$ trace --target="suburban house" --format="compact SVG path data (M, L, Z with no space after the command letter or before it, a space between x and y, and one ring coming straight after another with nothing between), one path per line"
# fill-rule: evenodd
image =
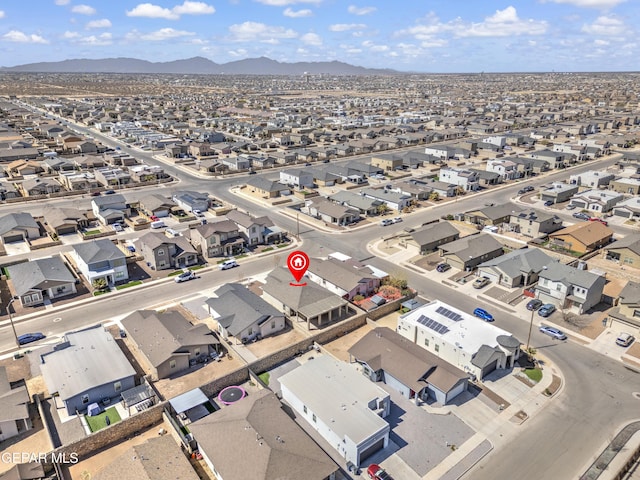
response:
M20 186L25 197L29 197L52 194L60 192L62 189L61 185L53 179L47 178L32 178L23 181Z
M538 248L523 248L508 253L478 265L478 275L482 277L487 277L497 284L512 288L521 286L526 287L536 282L541 271L554 260L548 255Z
M335 203L323 197L315 197L304 201L305 205L299 209L301 212L310 216L321 220L326 223L345 226L352 223L359 218L359 210L346 206Z
M518 165L515 163L507 159L495 159L491 160L488 160L486 166L486 171L490 172L497 173L502 181L513 180L520 177L521 173L518 170Z
M47 300L53 300L76 293L76 279L59 255L48 258L36 259L12 265L7 268L12 294L19 297L22 306L35 306L43 304Z
M83 191L87 192L93 189L98 188L101 186L96 180L94 175L89 172L78 172L73 171L69 172L60 172L57 178L61 185L68 191Z
M83 330L67 333L53 351L41 355L40 369L49 392L54 398L56 406L66 409L68 415L72 416L79 412L86 411L90 403L103 402L119 397L122 392L134 387L136 371L131 365L111 334L101 324Z
M201 212L205 212L209 209L210 201L208 194L194 191L179 191L173 193L172 199L175 204L186 212L191 212L194 210L198 210Z
M197 226L191 232L191 243L202 255L206 259L214 258L224 256L230 256L244 252L245 246L245 239L240 235L238 226L230 220L224 220Z
M20 194L16 187L16 184L12 182L0 182L0 200L5 200L20 197Z
M0 442L13 437L33 427L30 416L29 410L30 396L26 386L23 384L12 388L11 384L8 379L6 367L2 366L0 369Z
M298 188L314 188L314 177L313 172L301 169L289 169L287 170L280 171L280 178L279 180L281 184L287 185Z
M92 480L150 480L158 477L159 473L166 478L185 480L200 480L198 475L174 438L170 434L156 437L152 437L141 443L132 446L116 457L108 464L91 476Z
M361 194L368 198L380 201L385 204L390 209L400 211L411 204L412 200L411 196L398 192L391 191L390 189L374 188L366 188L361 191Z
M485 206L479 209L469 211L464 213L464 218L466 222L482 226L495 226L508 223L512 215L519 212L519 208L509 203L506 204Z
M203 322L193 326L180 312L170 311L159 312L152 310L137 310L121 320L122 325L146 363L145 371L149 372L154 381L176 375L188 370L192 362L209 357L213 352L218 353L220 341Z
M436 300L399 316L396 332L445 361L480 380L495 370L512 368L521 354L520 341L504 330L444 303Z
M189 424L189 429L197 442L198 448L210 470L220 479L240 479L265 480L280 479L335 480L339 468L333 461L296 423L284 410L276 395L266 388L251 394L234 404L232 408L226 408Z
M481 233L467 236L446 244L440 245L438 248L443 261L463 271L470 271L476 268L479 264L497 257L503 254L503 247L491 234Z
M579 186L575 184L568 184L560 182L553 182L551 186L540 191L540 197L543 202L551 201L554 203L561 203L569 200L579 191Z
M557 231L563 227L562 223L562 219L555 215L532 209L524 211L515 212L510 216L509 225L510 230L532 238L538 238Z
M227 219L235 223L238 227L240 235L243 236L245 241L248 246L252 246L260 244L267 244L276 241L280 241L283 239L285 232L274 224L269 217L265 216L259 217L254 217L238 210L231 210L225 215Z
M640 283L629 281L620 293L619 296L618 306L609 312L609 321L618 323L622 328L629 328L640 329Z
M351 365L334 359L327 355L321 355L312 361L306 362L279 378L283 398L300 418L305 420L323 438L347 461L358 467L364 463L367 458L388 445L389 441L390 426L384 419L390 412L391 401L388 393L380 387L366 379Z
M592 170L585 172L570 175L569 179L569 183L578 185L584 187L589 187L597 190L601 187L608 186L615 177L615 175L605 172Z
M636 220L640 218L640 197L634 196L618 203L613 210L613 215L630 219L636 219Z
M573 196L570 203L581 209L602 213L611 211L616 204L624 199L623 195L614 191L592 190L588 190Z
M120 194L115 194L111 195L101 196L93 198L91 202L93 214L102 224L107 225L119 222L124 222L124 219L130 215L130 209L124 196Z
M4 244L18 242L40 238L41 234L40 226L35 220L30 213L10 213L0 218L0 238Z
M457 186L451 183L442 181L436 181L433 179L429 184L428 182L428 187L432 189L432 192L436 193L439 197L443 198L454 197L457 191Z
M350 260L344 262L334 258L329 258L325 260L319 258L311 260L307 273L308 277L313 281L335 294L348 300L352 300L355 296L360 295L366 297L374 293L381 286L381 278L369 267Z
M150 216L155 216L161 218L169 216L172 210L176 205L173 201L160 194L148 194L139 199L139 209L147 215Z
M448 168L440 168L439 180L441 181L456 185L464 191L475 191L479 189L479 183L478 174L474 171L446 167Z
M329 196L328 199L338 204L356 209L358 210L361 216L376 216L379 212L379 207L384 203L380 200L374 199L348 191L340 191Z
M83 212L77 209L71 208L44 206L43 216L45 220L52 232L59 236L61 235L77 233L80 230L88 227L93 217L89 212Z
M627 235L627 236L610 244L605 247L607 259L615 261L622 267L627 266L632 267L637 269L640 268L640 238L634 235Z
M620 178L611 181L609 185L610 190L620 193L626 194L639 195L640 193L640 178Z
M263 299L278 310L285 313L287 317L291 319L295 318L300 322L306 322L309 331L312 325L318 329L334 321L343 319L351 313L348 302L339 296L322 287L313 281L304 279L306 284L303 288L299 287L293 288L290 284L293 279L288 269L282 268L276 268L267 276L263 291Z
M217 298L208 298L205 302L208 308L210 316L218 322L218 334L226 340L233 336L237 342L245 342L275 334L285 329L285 315L247 288L237 283L228 283L213 291Z
M198 253L185 236L169 237L163 233L159 232L148 232L139 238L136 243L137 247L151 267L157 270L173 268L185 268L194 265L198 263Z
M614 231L599 222L598 221L588 222L577 223L550 234L549 237L551 242L555 245L566 250L582 253L593 251L611 243Z
M400 155L394 154L381 154L377 155L373 155L371 159L371 165L375 166L386 171L392 171L402 169L404 163L404 159Z
M445 244L455 241L460 238L460 233L450 222L437 222L426 225L410 233L411 240L407 240L409 244L415 245L419 248L420 254L427 254L436 251L439 246Z
M580 314L585 313L601 301L606 281L605 277L585 270L581 270L555 261L540 272L538 283L536 287L536 297L546 303L551 303L562 309L570 309Z
M78 269L91 285L97 280L103 279L110 285L128 280L129 276L125 253L121 250L109 239L99 239L73 245L73 249L70 254Z
M411 179L409 180L396 183L389 190L396 193L407 195L416 200L426 200L431 197L433 190L430 185L420 181Z
M386 327L371 330L348 350L351 361L363 366L362 374L374 382L382 382L400 392L404 398L417 401L432 399L444 406L467 389L469 375L458 368L448 363L436 355L412 342L398 333Z
M117 187L119 188L124 185L127 185L132 182L131 174L120 168L108 167L103 167L101 168L95 168L94 173L97 181L106 187L111 187L109 188Z
M255 175L246 181L246 191L262 198L276 198L282 195L290 194L290 187L279 182L268 180L261 176Z

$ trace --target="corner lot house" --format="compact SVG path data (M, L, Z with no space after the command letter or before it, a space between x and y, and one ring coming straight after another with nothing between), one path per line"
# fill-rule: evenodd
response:
M37 259L13 265L7 268L12 288L12 294L18 296L22 306L36 306L44 303L45 299L55 299L76 293L76 279L59 255L49 258Z
M146 361L153 380L157 380L175 375L189 369L190 361L205 357L218 350L219 340L212 333L204 323L193 325L177 311L158 312L150 310L138 310L129 315L122 320L122 324L125 329Z
M268 390L260 390L244 398L229 408L225 408L190 424L189 428L198 443L198 448L208 466L218 479L233 480L249 479L254 480L291 479L318 480L334 480L339 468L323 450L285 413L278 398Z
M298 416L305 420L332 446L337 449L338 453L356 466L360 466L367 458L388 445L390 426L384 419L390 413L390 398L388 393L359 374L353 366L325 355L320 356L303 364L280 378L283 399L288 403Z
M425 254L433 252L441 245L452 242L459 239L460 233L455 227L448 222L438 222L427 225L412 232L410 243L417 245L421 254Z
M540 273L538 283L536 287L536 297L546 303L551 303L562 309L568 308L581 314L586 312L601 301L606 281L605 277L585 270L580 270L560 263L556 260Z
M508 332L440 301L436 300L398 317L397 332L417 345L429 351L443 360L470 374L481 380L496 369L511 369L521 353L520 342Z
M68 415L86 411L89 404L119 397L121 392L134 387L135 383L134 379L136 372L116 343L114 337L100 325L83 330L66 334L60 344L51 352L41 355L42 364L40 366L46 385L57 406L66 408Z
M79 244L74 244L71 256L82 274L91 285L95 279L105 279L109 285L128 280L129 276L125 255L110 239L99 239Z
M12 388L7 376L6 367L0 367L0 442L6 440L32 428L32 425L28 408L30 401L29 393L25 385L23 385Z
M468 236L439 246L440 255L445 262L460 270L471 271L481 263L497 257L503 254L503 246L494 238L490 234L483 233Z
M459 394L466 390L469 375L426 350L420 347L389 328L384 327L375 329L369 332L349 349L350 360L363 365L363 375L375 382L381 381L398 391L407 399L419 399L426 400L430 397L444 406Z
M554 182L549 188L545 189L540 192L540 197L543 202L550 201L554 203L561 203L570 200L572 196L576 194L579 188L578 185L559 182Z

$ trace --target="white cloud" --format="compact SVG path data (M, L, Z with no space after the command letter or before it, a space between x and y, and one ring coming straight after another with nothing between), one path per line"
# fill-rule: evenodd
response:
M267 43L276 44L281 39L297 38L298 34L293 30L278 26L270 26L262 23L248 21L241 24L230 25L229 30L231 34L231 40L237 42L250 42L257 41L263 43Z
M280 7L285 6L305 3L312 4L320 4L323 0L256 0L256 1L265 5L272 6Z
M158 41L195 35L195 33L187 31L172 29L174 28L163 28L156 31L145 34L140 35L140 40L151 41Z
M366 28L366 24L334 24L329 26L329 30L336 32L339 32L355 30L360 30Z
M358 7L354 5L350 5L347 10L348 10L348 13L361 16L363 15L367 15L376 11L377 9L378 8L372 6L362 7Z
M76 5L72 7L71 11L78 14L85 15L93 15L96 13L96 9L90 6L81 4L80 5Z
M599 39L597 39L594 41L594 45L599 46L606 46L610 45L610 42L605 40Z
M105 32L99 35L93 35L79 38L77 43L89 46L106 46L112 44L112 34L108 32Z
M300 39L304 44L314 46L321 46L322 44L322 39L318 34L312 33L308 33L301 36Z
M112 24L109 19L99 19L101 20L96 20L88 22L85 26L86 29L109 28L113 25Z
M182 5L175 6L172 10L175 14L180 15L201 15L212 14L216 12L214 7L203 2L193 1L186 0Z
M517 14L516 10L512 5L502 10L497 10L494 15L485 18L485 22L475 23L456 30L456 35L462 37L501 37L521 35L540 35L546 33L548 26L547 21L539 21L531 19L520 19Z
M66 39L74 39L80 37L80 33L76 32L69 31L65 31L64 35L63 33L63 38Z
M21 43L49 44L49 41L38 35L34 34L29 35L17 30L12 30L2 36L2 39L12 42Z
M578 7L592 8L603 9L609 9L614 7L620 4L625 2L627 0L545 0L547 1L555 3L572 5Z
M70 0L55 0L55 4L61 6L62 6L66 5L70 3Z
M581 30L586 33L594 35L617 36L625 34L626 27L623 21L618 18L611 16L600 16L595 21L595 22L589 25L583 25Z
M0 10L0 19L5 17L5 12Z
M362 41L362 46L369 49L370 51L375 52L385 52L389 51L389 46L385 45L375 44L368 40L363 42Z
M130 11L126 11L126 15L132 17L161 18L172 20L176 20L180 17L170 9L161 7L150 3L142 3L144 4L139 4Z
M303 9L295 11L294 10L290 8L286 8L283 13L283 15L291 18L295 18L308 17L313 16L313 12L309 9Z
M242 49L231 50L228 52L231 56L236 57L243 57L247 55L248 51L245 49L244 49L240 48Z

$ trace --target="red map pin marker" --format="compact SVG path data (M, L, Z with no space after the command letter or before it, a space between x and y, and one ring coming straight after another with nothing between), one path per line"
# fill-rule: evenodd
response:
M310 260L307 254L301 251L293 251L288 257L287 262L287 266L293 276L296 280L296 282L300 282L300 281L309 267ZM291 286L305 286L306 282L304 283L290 283Z

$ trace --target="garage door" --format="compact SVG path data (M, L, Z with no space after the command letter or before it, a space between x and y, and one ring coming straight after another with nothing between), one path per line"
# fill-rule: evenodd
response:
M485 270L481 270L479 276L482 277L486 277L490 279L493 283L498 283L499 277L499 275L493 272Z
M498 359L497 359L492 362L483 368L481 374L482 378L483 378L490 373L494 371L497 367Z
M24 239L22 235L10 235L3 237L3 242L5 243L9 243L20 242Z
M447 395L447 401L448 401L454 398L461 393L466 390L467 386L467 381L465 380L461 382L460 383L460 384L455 386Z
M72 226L68 227L62 227L58 229L58 235L62 235L75 233L76 232L76 228Z
M365 458L366 459L375 453L382 448L383 448L384 444L384 438L382 438L369 447L365 449L360 452L360 463L364 462Z
M626 211L622 210L614 210L613 213L616 216L625 217L623 218L628 218L631 216L631 212Z

